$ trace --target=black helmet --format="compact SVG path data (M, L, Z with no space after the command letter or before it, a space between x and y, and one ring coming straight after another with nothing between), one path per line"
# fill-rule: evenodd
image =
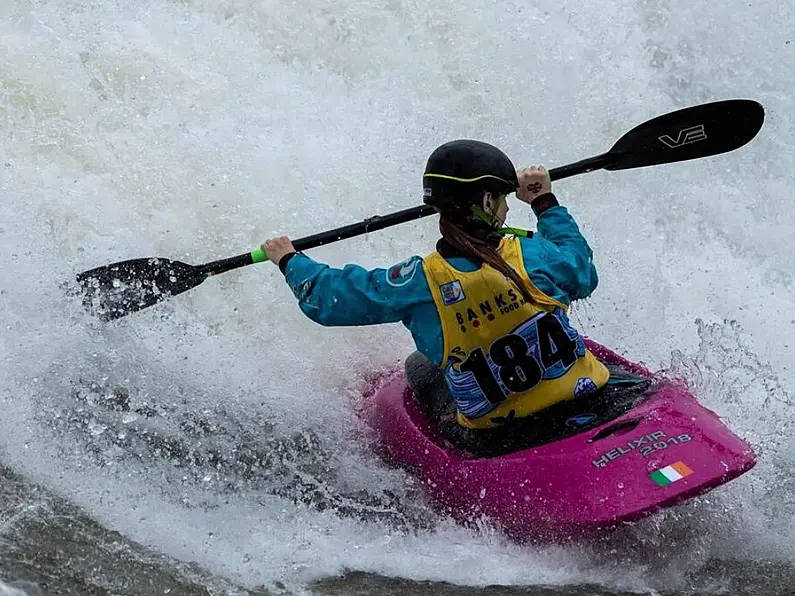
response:
M460 208L478 203L484 191L489 191L498 194L508 194L515 191L518 185L515 167L507 156L500 149L484 142L472 140L456 140L444 144L433 151L428 160L423 178L424 203L441 209L450 208Z

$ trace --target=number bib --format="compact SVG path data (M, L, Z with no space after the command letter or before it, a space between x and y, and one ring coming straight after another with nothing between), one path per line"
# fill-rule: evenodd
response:
M567 373L578 359L585 356L586 350L584 342L577 332L569 324L561 309L557 309L554 313L540 313L511 332L499 338L490 345L487 352L479 347L471 351L463 361L454 355L450 357L444 371L448 385L461 413L468 418L477 418L491 411L513 393L528 392L544 380L557 379Z
M532 284L524 268L519 240L505 238L499 249L505 259L528 283L534 301L526 302L510 281L487 264L471 273L457 271L436 252L425 259L423 265L442 324L445 356L441 366L451 393L457 404L459 421L464 426L479 428L498 426L531 414L563 400L591 394L607 382L609 372L587 349L581 336L570 324L563 304L544 294Z

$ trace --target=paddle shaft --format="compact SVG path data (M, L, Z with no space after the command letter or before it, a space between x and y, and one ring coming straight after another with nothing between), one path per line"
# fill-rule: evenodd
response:
M381 216L377 215L357 223L341 227L295 240L293 244L297 251L306 250L411 221L437 213L432 206L422 205ZM200 266L201 271L208 276L215 275L237 268L268 260L264 250L258 249L251 252L211 262ZM561 167L551 169L549 173L552 180L557 180L606 167L615 160L616 156L607 153Z

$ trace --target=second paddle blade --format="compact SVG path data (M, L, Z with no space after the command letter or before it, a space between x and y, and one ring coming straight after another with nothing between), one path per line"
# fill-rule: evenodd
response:
M143 258L120 262L86 271L77 275L77 280L83 289L83 304L90 311L104 321L110 321L153 305L168 297L181 293L202 283L207 276L200 268L182 262L156 258Z

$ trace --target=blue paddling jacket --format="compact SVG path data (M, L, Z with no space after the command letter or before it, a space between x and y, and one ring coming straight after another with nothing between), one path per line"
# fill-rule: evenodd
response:
M440 319L422 264L422 256L413 256L388 268L366 269L352 263L338 270L300 253L296 253L282 263L286 281L299 302L299 307L306 316L323 326L358 326L401 322L411 333L417 349L438 367L444 359L443 335ZM574 301L590 296L598 284L597 272L592 260L593 252L566 207L555 204L538 215L537 233L520 239L524 264L532 282L540 291L568 306ZM466 272L476 271L481 265L461 255L445 259L456 269Z

